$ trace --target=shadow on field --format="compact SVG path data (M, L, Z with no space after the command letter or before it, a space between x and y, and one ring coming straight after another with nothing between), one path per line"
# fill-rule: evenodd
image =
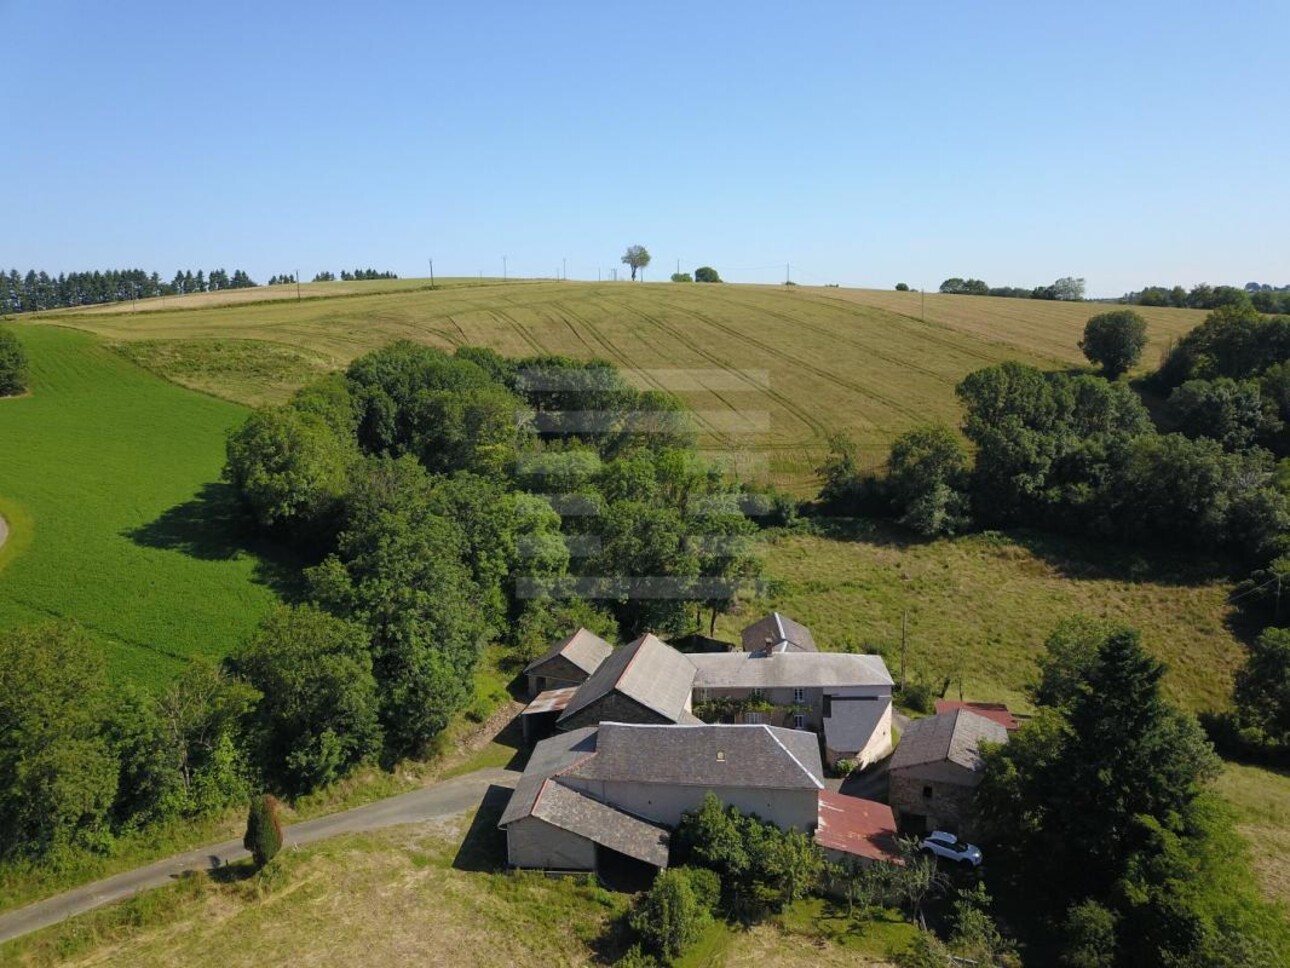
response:
M454 869L472 872L492 872L504 869L506 862L505 834L496 826L513 792L510 788L493 784L488 787L452 863Z
M230 560L248 554L256 557L255 580L272 588L287 597L298 591L301 569L306 565L288 550L259 536L238 501L233 486L224 483L212 482L204 485L193 498L166 511L150 523L125 531L124 535L141 546L177 552L196 559L212 561Z

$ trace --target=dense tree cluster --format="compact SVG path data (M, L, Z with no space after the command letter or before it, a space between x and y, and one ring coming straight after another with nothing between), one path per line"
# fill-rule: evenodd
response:
M285 274L271 276L266 284L270 286L278 285L293 284L297 282L295 274L283 273Z
M20 394L26 390L28 377L28 361L24 348L15 333L9 328L0 326L0 397Z
M1047 286L1039 286L1029 289L1013 287L991 287L981 279L952 277L943 281L939 288L940 292L946 294L992 296L1011 298L1026 298L1046 300L1078 301L1084 299L1085 283L1084 278L1064 277Z
M279 781L305 787L333 778L378 747L398 755L420 753L468 698L481 643L503 636L525 654L578 624L634 635L646 629L673 634L693 629L696 609L720 613L757 569L745 491L697 458L688 418L674 397L632 388L611 365L552 357L512 361L486 350L465 348L452 354L404 342L358 359L346 370L302 390L287 405L259 410L229 437L227 474L259 526L321 560L307 572L310 600L341 624L325 628L320 613L302 610L294 615L302 643L266 664L234 659L271 702L302 685L274 680L273 663L290 665L320 640L361 693L349 691L347 712L334 698L341 673L308 685L311 696L328 696L294 722L287 713L260 723L265 745L300 759ZM324 718L344 712L351 718L336 726Z
M1061 624L1049 640L1034 696L1041 713L1003 746L987 748L985 778L978 795L980 809L996 828L1005 887L1039 914L1030 925L1036 948L1053 950L1061 964L1270 966L1285 954L1286 934L1275 913L1228 867L1235 833L1206 784L1218 773L1218 761L1196 722L1161 697L1163 666L1147 654L1132 631L1077 618Z
M1217 286L1201 283L1188 290L1181 286L1150 286L1139 291L1127 293L1118 301L1137 305L1211 310L1227 306L1250 305L1263 314L1290 314L1290 286L1274 287L1265 283L1249 282L1243 287Z
M171 281L166 282L155 272L149 274L139 269L62 273L54 277L43 271L28 271L24 276L13 268L7 275L0 270L0 313L30 312L155 297L253 287L257 285L243 270L235 270L231 276L223 269L213 270L208 274L199 269L195 274L190 270L177 271Z

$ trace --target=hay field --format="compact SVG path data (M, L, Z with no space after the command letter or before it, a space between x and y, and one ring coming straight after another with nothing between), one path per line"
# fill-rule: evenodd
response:
M102 307L93 312L49 314L42 318L122 342L147 341L131 358L184 385L251 405L280 400L324 366L340 366L373 347L404 338L440 346L487 345L509 355L548 353L604 358L631 372L638 385L676 390L697 414L707 451L732 457L745 470L805 494L814 490L813 474L832 431L845 430L861 441L867 461L880 464L891 438L922 420L958 421L954 387L967 372L1011 358L1046 367L1067 367L1079 361L1078 342L1085 320L1104 306L948 296L929 297L926 322L913 315L919 294L821 288L649 283L512 282L425 290L416 288L304 300L135 313ZM301 366L269 383L239 373L222 347L233 341L263 341L301 353ZM1152 337L1162 343L1198 323L1202 314L1175 310L1150 312Z

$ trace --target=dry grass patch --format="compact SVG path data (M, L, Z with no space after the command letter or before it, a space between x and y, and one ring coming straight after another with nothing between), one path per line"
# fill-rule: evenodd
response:
M1247 840L1251 849L1251 861L1263 893L1268 898L1290 906L1290 775L1268 769L1228 762L1217 784L1218 791L1235 807L1238 832Z

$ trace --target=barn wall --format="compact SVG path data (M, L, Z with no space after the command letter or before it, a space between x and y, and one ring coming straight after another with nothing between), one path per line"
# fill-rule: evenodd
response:
M535 817L527 817L510 823L506 828L507 838L508 863L513 867L558 870L594 870L596 861L595 845L591 841L553 826Z

